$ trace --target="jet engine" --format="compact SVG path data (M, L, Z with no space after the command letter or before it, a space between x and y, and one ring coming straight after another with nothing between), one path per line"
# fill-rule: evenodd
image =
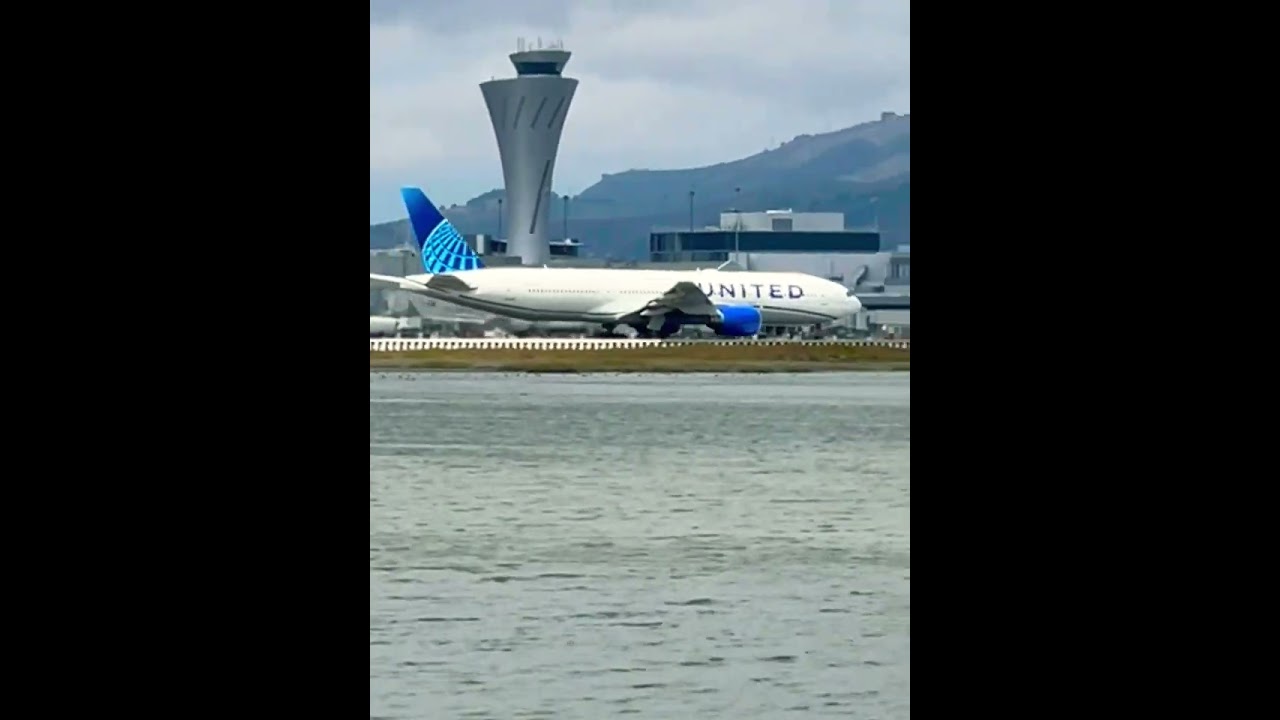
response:
M718 336L737 337L753 336L759 333L762 327L762 314L756 307L745 305L716 305L720 315L719 321L709 324Z

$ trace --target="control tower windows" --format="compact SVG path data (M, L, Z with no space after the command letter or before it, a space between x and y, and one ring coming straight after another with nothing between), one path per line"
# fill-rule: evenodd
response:
M516 62L515 65L518 75L551 75L558 76L561 74L556 62Z

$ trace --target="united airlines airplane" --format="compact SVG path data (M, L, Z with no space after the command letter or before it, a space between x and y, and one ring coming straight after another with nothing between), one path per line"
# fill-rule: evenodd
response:
M705 325L721 336L742 337L758 335L764 326L810 326L827 324L856 314L862 307L854 292L835 282L803 273L704 270L690 271L590 268L487 267L423 192L416 188L401 189L426 273L400 278L370 273L371 285L415 293L485 312L525 321L586 323L601 326L607 334L624 325L631 327L642 337L669 337L685 325Z

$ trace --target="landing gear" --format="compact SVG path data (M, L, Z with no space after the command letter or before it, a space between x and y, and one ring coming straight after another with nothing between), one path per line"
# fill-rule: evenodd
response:
M616 325L614 324L604 324L601 331L596 333L593 337L600 338L616 338L623 337L619 334L615 333Z
M650 339L654 338L661 339L666 339L679 332L681 326L670 327L665 325L655 330L645 325L633 325L637 338L646 339Z

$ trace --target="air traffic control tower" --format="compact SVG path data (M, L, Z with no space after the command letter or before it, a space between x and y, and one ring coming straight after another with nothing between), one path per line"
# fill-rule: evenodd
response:
M517 72L516 78L487 81L480 85L496 136L504 178L506 196L504 224L509 256L519 256L523 265L542 265L549 256L548 221L553 172L561 134L578 81L560 76L571 55L558 43L546 48L529 48L521 39L517 51L509 56Z

